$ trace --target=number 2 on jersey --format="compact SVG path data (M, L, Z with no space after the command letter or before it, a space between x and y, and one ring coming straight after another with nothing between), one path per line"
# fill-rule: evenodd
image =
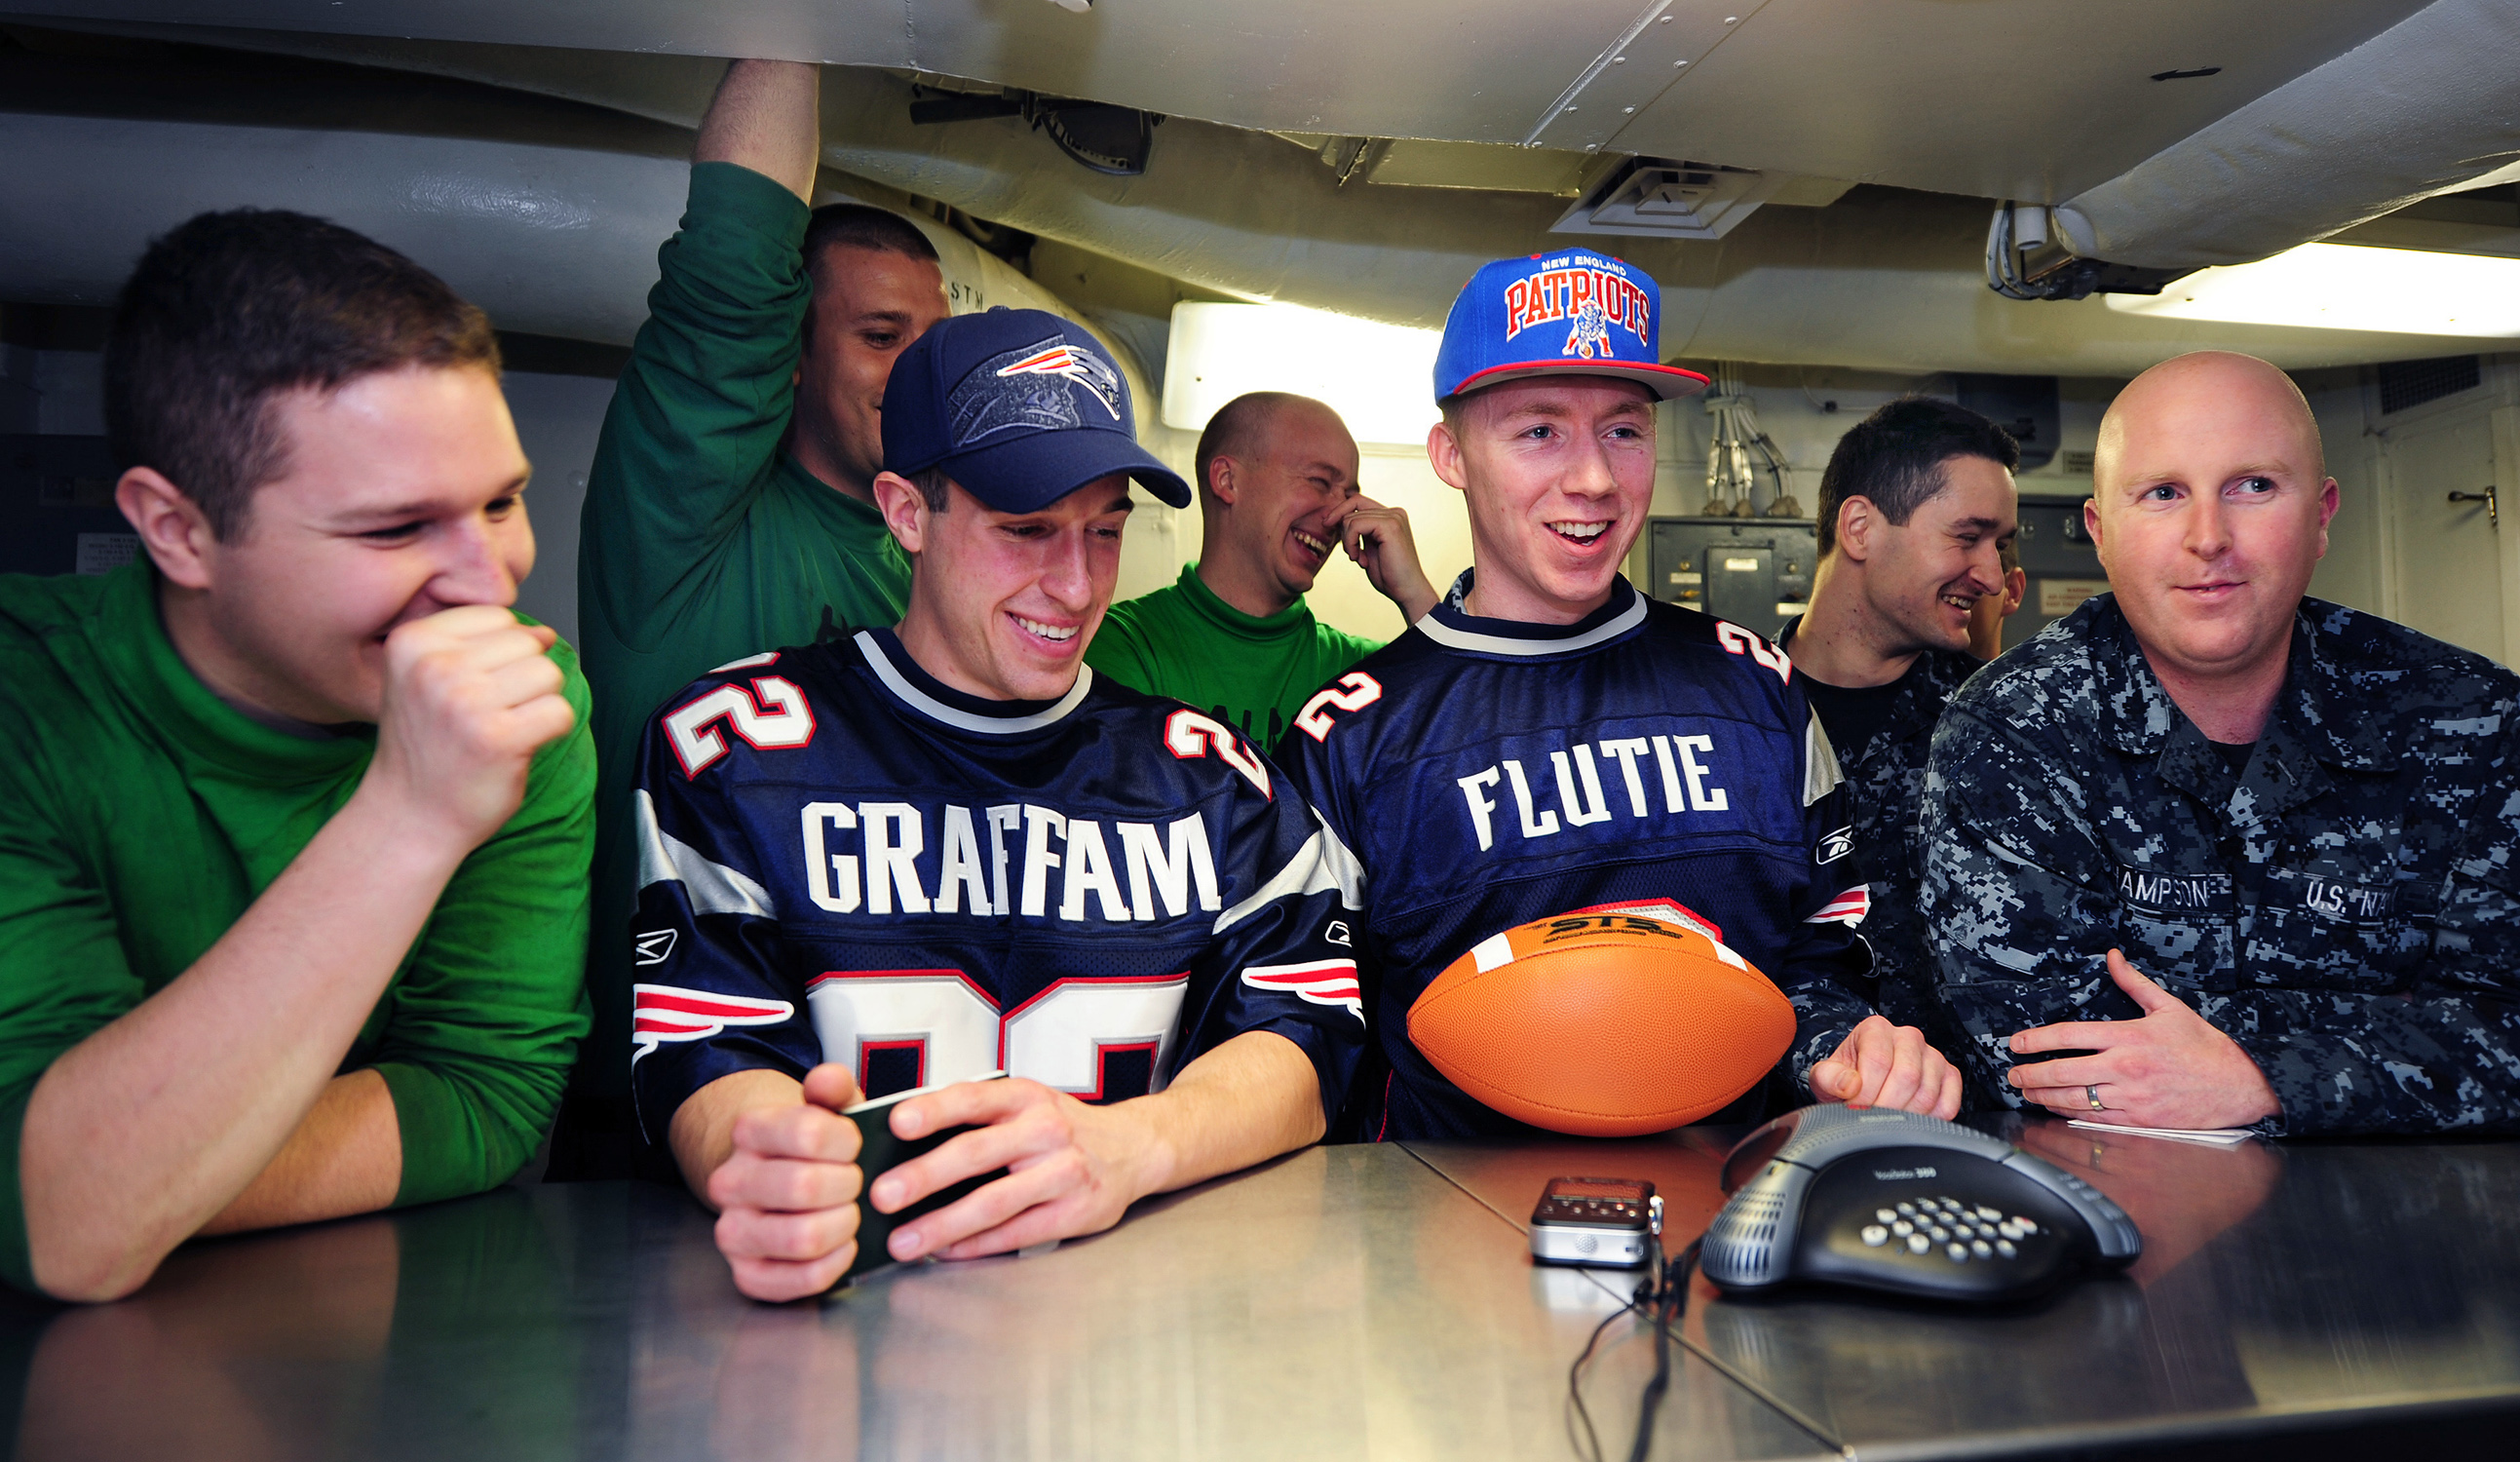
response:
M726 754L727 747L716 723L724 719L739 736L756 750L802 748L809 744L816 728L811 709L801 689L782 676L765 676L752 679L749 693L742 685L723 684L668 713L661 722L687 779L694 777Z
M1383 693L1383 687L1371 675L1362 671L1352 671L1341 678L1335 685L1319 691L1306 701L1293 724L1318 742L1325 741L1332 725L1330 710L1352 712L1376 702Z
M830 972L811 982L806 1000L825 1061L848 1065L863 1089L871 1084L871 1059L877 1052L913 1052L913 1087L961 1080L997 1069L1092 1101L1137 1093L1113 1089L1113 1056L1142 1055L1148 1067L1147 1091L1160 1090L1189 979L1186 973L1165 977L1061 980L1011 1011L1001 1012L998 1004L959 970Z

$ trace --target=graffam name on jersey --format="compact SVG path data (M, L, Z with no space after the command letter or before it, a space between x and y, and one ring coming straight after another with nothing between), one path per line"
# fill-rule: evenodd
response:
M801 845L807 893L816 906L831 913L1006 915L1112 922L1149 921L1222 908L1213 850L1202 813L1161 824L1073 817L1030 803L1004 803L978 808L947 803L931 821L927 809L905 800L813 801L801 807Z
M1716 781L1717 740L1713 735L1653 734L1589 740L1528 757L1507 757L1479 771L1455 778L1482 852L1492 848L1503 832L1512 829L1525 843L1620 817L1644 818L1735 811L1732 792Z
M1598 268L1571 265L1561 268L1547 268L1514 281L1504 291L1507 313L1506 338L1509 341L1527 328L1564 320L1597 319L1600 325L1621 327L1642 343L1648 338L1650 302L1643 290L1623 277Z

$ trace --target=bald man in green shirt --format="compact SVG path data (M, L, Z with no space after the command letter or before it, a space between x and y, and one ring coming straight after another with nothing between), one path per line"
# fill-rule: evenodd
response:
M1302 600L1335 546L1343 549L1412 623L1433 607L1437 596L1420 566L1405 511L1360 496L1358 447L1337 415L1321 401L1285 392L1252 392L1232 400L1211 419L1197 446L1196 471L1204 530L1200 562L1184 568L1176 584L1111 607L1086 653L1094 668L1139 690L1178 699L1234 726L1258 746L1273 749L1310 696L1381 645L1319 623Z

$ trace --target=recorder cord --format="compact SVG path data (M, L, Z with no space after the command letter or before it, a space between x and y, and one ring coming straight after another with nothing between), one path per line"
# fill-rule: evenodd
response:
M1669 1327L1678 1323L1687 1311L1689 1278L1699 1257L1702 1236L1677 1255L1663 1259L1657 1239L1652 1250L1660 1262L1649 1266L1627 1303L1598 1324L1569 1370L1569 1439L1583 1462L1604 1462L1604 1453L1581 1391L1581 1378L1609 1327L1621 1317L1639 1313L1652 1324L1656 1367L1641 1397L1638 1425L1629 1454L1629 1462L1644 1462L1650 1447L1653 1420L1669 1384Z

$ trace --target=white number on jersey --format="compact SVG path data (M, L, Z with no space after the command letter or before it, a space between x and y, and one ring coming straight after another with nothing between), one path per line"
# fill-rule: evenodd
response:
M1372 704L1382 696L1384 690L1373 677L1364 671L1352 671L1341 678L1335 685L1317 692L1304 704L1293 724L1319 742L1325 741L1332 723L1330 709L1351 712Z
M1173 711L1165 724L1165 745L1178 759L1196 759L1212 753L1250 781L1266 799L1273 797L1268 771L1256 755L1243 747L1230 729L1211 717L1186 708Z
M802 689L781 676L764 676L752 680L749 694L741 685L721 685L667 714L662 720L669 742L688 779L695 777L726 754L726 745L716 723L725 719L739 736L756 750L803 748L808 745L817 727Z
M908 1049L918 1052L916 1086L965 1079L998 1069L1093 1101L1104 1097L1109 1056L1142 1051L1149 1057L1149 1091L1162 1088L1164 1065L1172 1053L1189 976L1063 980L1012 1011L1002 1014L996 1002L958 970L830 972L811 982L806 1001L825 1061L847 1066L865 1087L871 1052Z
M1737 656L1746 655L1760 664L1778 673L1780 679L1790 683L1791 662L1788 657L1766 640L1748 630L1728 621L1719 620L1716 629L1718 640L1728 652Z

